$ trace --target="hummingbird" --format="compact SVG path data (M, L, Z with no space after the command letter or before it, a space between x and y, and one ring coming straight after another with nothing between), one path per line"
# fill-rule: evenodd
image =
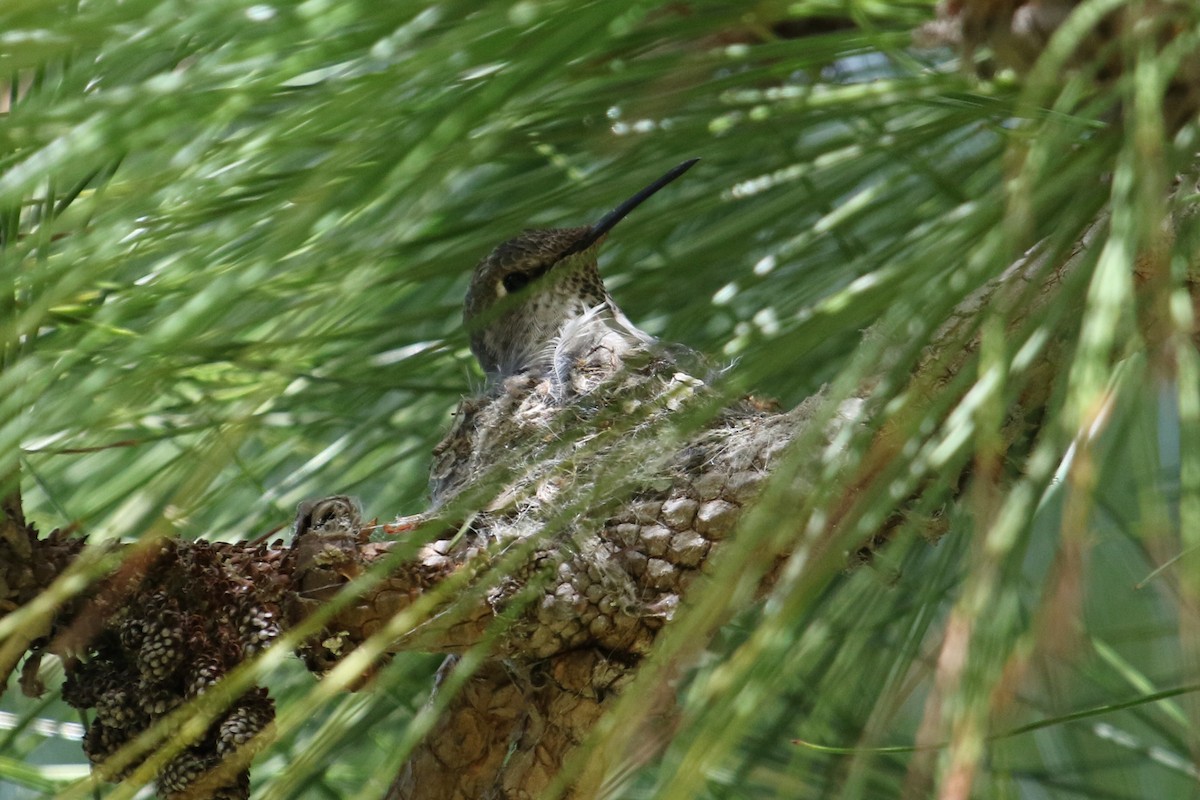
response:
M671 351L628 319L605 288L598 269L597 254L605 235L637 206L692 167L698 158L681 163L589 226L528 230L496 247L475 268L464 303L463 318L473 352L487 377L488 386L481 395L462 399L454 413L455 424L434 450L430 476L431 499L438 508L499 461L517 435L514 420L546 422L570 399L586 395L634 361L652 366L674 364Z
M463 316L472 351L493 387L518 374L547 374L560 395L570 390L572 369L588 363L610 372L633 352L646 351L655 346L656 339L633 324L616 304L604 285L598 269L598 249L610 230L632 210L692 167L699 159L690 159L676 166L589 226L551 229L530 229L496 247L475 269L464 304Z
M513 419L546 421L572 397L584 395L626 367L635 355L660 356L649 361L665 365L674 361L667 349L629 320L605 288L598 269L597 252L607 233L637 206L692 167L698 158L681 163L589 226L528 230L496 247L475 268L463 306L463 318L473 352L489 381L484 394L463 399L454 413L454 425L434 450L430 476L431 499L438 508L497 462L513 438ZM523 414L515 410L529 403Z

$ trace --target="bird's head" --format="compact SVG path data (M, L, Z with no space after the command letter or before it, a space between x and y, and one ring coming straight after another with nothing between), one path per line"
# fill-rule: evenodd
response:
M470 336L471 349L489 378L501 379L529 368L545 352L566 324L599 305L612 303L599 274L597 260L599 246L608 232L637 205L682 174L697 161L693 159L680 164L609 213L594 225L574 228L528 230L496 247L475 269L464 305L464 324Z

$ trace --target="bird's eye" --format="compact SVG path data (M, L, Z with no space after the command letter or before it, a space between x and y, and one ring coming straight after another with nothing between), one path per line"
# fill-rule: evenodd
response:
M505 276L502 282L505 289L508 293L515 293L526 287L531 282L531 275L521 272L514 272Z
M532 282L542 277L549 271L553 264L545 264L533 268L517 272L513 272L505 276L502 280L502 284L506 292L510 294L520 291L526 287Z

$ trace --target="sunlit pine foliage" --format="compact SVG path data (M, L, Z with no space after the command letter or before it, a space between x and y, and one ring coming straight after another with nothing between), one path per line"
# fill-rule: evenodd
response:
M933 16L933 0L761 3L446 2L20 1L0 5L0 350L0 473L43 529L73 525L96 542L158 534L239 541L288 525L300 500L341 492L360 496L370 517L420 512L429 455L458 399L482 385L458 321L468 271L492 246L525 227L584 224L684 157L702 163L613 232L601 263L611 291L635 322L727 365L722 386L793 405L828 384L830 407L873 377L879 415L907 407L905 377L950 309L1036 244L1059 261L1101 220L1075 275L1033 319L986 308L970 332L984 342L954 390L904 418L896 460L857 511L863 526L888 520L908 496L929 491L872 565L847 572L845 553L809 554L803 536L867 442L849 442L842 461L800 447L788 463L820 477L812 498L779 493L746 523L729 558L659 644L683 665L679 735L658 761L613 778L612 798L1169 798L1196 792L1200 498L1200 378L1184 277L1196 254L1195 193L1172 182L1193 169L1198 127L1163 122L1160 96L1178 58L1133 36L1115 46L1125 72L1101 84L1098 68L1066 66L1073 30L1063 29L1028 76L991 68L984 49L972 71L951 48L914 49L911 32ZM364 693L323 696L295 658L262 675L281 709L279 738L253 765L257 798L377 797L401 765L438 658L402 653ZM79 783L87 768L49 663L47 699L27 701L10 685L0 709L0 797L128 797L137 787ZM1029 381L1054 381L1037 437L989 470L1005 415ZM755 603L736 577L762 547L797 551L768 598ZM1160 265L1152 302L1136 293L1131 268L1138 256ZM634 687L598 746L630 725L648 681ZM1062 359L1048 375L1029 366L1054 343ZM920 536L931 515L950 523L937 545ZM972 463L981 467L955 503L943 507ZM1084 2L1079 27L1114 3ZM1180 42L1200 38L1200 13L1193 11Z

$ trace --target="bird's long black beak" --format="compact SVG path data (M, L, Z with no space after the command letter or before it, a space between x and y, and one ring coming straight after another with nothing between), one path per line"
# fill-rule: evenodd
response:
M563 255L564 256L583 251L590 247L610 230L635 208L654 194L679 177L698 162L699 158L693 158L679 164L612 210L592 226L588 234L569 248Z

